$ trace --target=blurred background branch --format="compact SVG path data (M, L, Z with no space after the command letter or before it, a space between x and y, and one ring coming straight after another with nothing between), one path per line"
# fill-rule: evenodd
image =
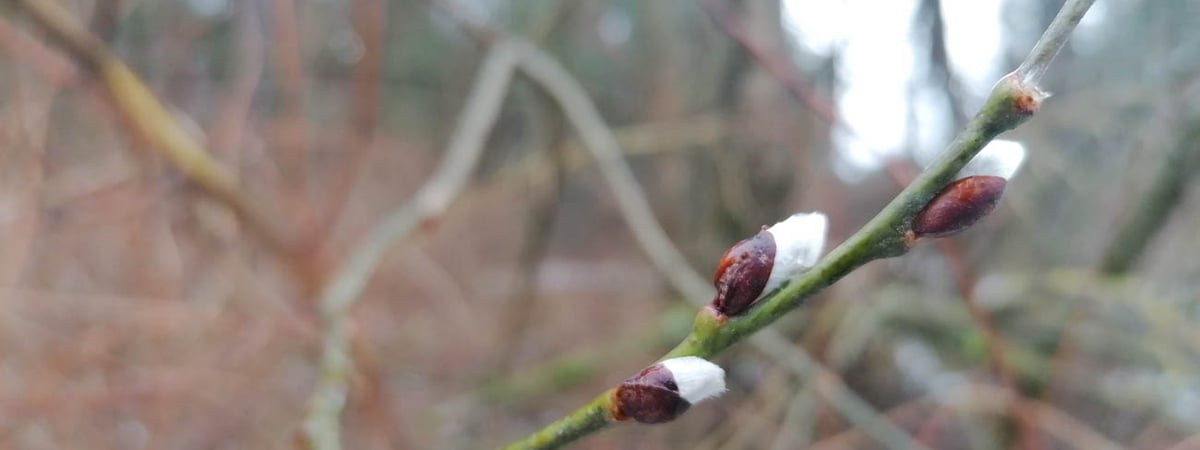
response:
M488 448L540 426L636 371L687 335L695 302L711 299L708 273L728 246L795 211L825 211L836 243L865 221L941 151L1001 74L1024 57L1063 2L989 0L970 3L921 0L629 2L220 1L0 0L0 231L6 251L0 259L0 433L2 448L291 448L319 391L343 400L321 416L346 448ZM730 392L665 427L628 427L579 442L577 448L882 448L921 444L934 448L1189 448L1195 441L1200 336L1196 332L1195 199L1183 167L1199 85L1197 18L1189 1L1096 2L1041 82L1054 96L1034 120L1004 138L1028 149L1029 159L994 214L949 245L918 246L904 258L864 266L716 362L727 369ZM592 127L609 134L643 210L675 257L649 257L603 164L541 83L528 76L512 76L480 141L480 153L453 200L385 246L345 307L324 318L319 296L387 218L416 198L446 160L484 61L497 41L521 39L560 70L594 111ZM220 175L214 191L161 150L188 140ZM21 5L57 9L75 45L45 27ZM320 362L325 342L348 363L334 379L324 379ZM78 54L96 50L127 69L104 72ZM122 102L109 92L113 79L124 84L141 102ZM137 121L125 112L149 104L154 122ZM1126 258L1118 277L1105 276L1104 261ZM666 276L657 262L683 260L680 273ZM232 188L247 214L217 194ZM1171 205L1150 213L1154 198L1171 198ZM1133 243L1131 257L1107 258ZM335 317L344 334L327 334ZM145 133L167 121L167 133Z

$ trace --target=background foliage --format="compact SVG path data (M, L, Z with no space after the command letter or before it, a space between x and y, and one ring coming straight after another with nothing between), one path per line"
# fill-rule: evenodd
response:
M187 122L275 223L305 237L314 266L336 263L366 230L420 188L442 156L484 50L460 25L464 17L483 17L490 26L537 42L579 78L620 140L662 224L698 272L709 273L725 247L793 211L819 210L830 215L833 243L857 228L896 193L924 149L906 146L886 167L849 181L832 170L842 146L832 139L838 93L846 87L837 47L818 55L789 37L778 2L607 1L413 2L172 1L100 0L68 3ZM775 326L820 359L887 418L933 448L1079 448L1082 441L1134 448L1190 448L1200 427L1200 312L1196 291L1200 206L1187 179L1196 165L1200 56L1197 3L1184 1L1106 0L1102 20L1086 47L1068 47L1048 76L1053 96L1034 119L1007 137L1025 144L1030 157L994 215L947 245L925 244L906 257L869 264ZM129 135L92 79L7 3L0 18L0 359L0 446L7 448L274 448L291 446L314 382L320 331L304 277L286 269L218 204L204 196ZM393 248L352 312L357 366L343 424L348 448L475 448L495 446L533 430L644 366L686 334L692 313L643 255L561 115L531 83L519 77L509 93L471 185L445 213ZM667 426L627 426L586 439L578 448L869 448L874 445L814 393L815 379L798 379L745 344L721 356L733 392ZM921 0L911 16L913 49L922 71L881 71L873 77L913 77L950 101L943 121L957 123L982 100L960 85L939 40L939 1ZM1007 1L1003 9L1005 53L995 75L1011 68L1056 11L1055 2ZM1119 265L1104 256L1140 237L1149 244ZM1005 376L1033 407L1007 407ZM1040 426L1029 432L1012 419L1024 413ZM739 23L748 36L738 43L728 24ZM763 69L781 62L794 79Z

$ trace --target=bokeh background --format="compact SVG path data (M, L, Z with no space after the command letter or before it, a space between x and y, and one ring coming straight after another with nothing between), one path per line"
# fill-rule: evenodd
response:
M448 0L443 2L363 0L63 0L64 4L138 73L237 180L254 206L307 250L282 258L131 133L93 77L8 1L0 9L0 447L18 449L207 449L292 448L317 377L321 332L313 290L378 221L410 200L442 159L489 43L477 27L524 38L557 59L580 82L617 138L659 222L694 270L707 278L724 248L793 212L819 210L831 217L830 246L859 228L940 150L981 104L992 83L1019 62L1062 3L1057 1L816 0ZM803 373L747 344L736 345L716 360L728 370L731 392L664 426L622 426L581 440L578 449L888 448L838 412L836 386L845 384L879 416L931 448L1200 449L1200 245L1200 200L1190 182L1200 148L1200 2L1183 0L1098 0L1046 78L1054 95L1030 122L1002 137L1029 153L995 214L961 235L858 270L772 327L830 370ZM469 184L444 212L392 246L351 312L356 368L342 421L347 448L493 448L534 430L644 367L686 335L694 310L637 243L571 125L541 87L520 74L511 83Z

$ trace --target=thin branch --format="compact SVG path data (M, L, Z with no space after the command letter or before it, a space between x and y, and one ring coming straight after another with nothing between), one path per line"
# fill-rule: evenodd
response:
M25 11L43 28L62 43L72 56L83 66L98 76L113 105L127 120L135 134L164 156L169 163L182 173L193 183L225 205L272 250L286 256L291 250L290 242L271 226L265 214L245 197L240 190L234 177L214 160L206 150L180 125L132 70L110 52L105 45L88 32L69 12L53 1L25 0L14 0L15 4Z
M1018 403L1020 408L1031 412L1032 422L1049 434L1069 444L1071 448L1103 450L1116 450L1123 447L1066 413L1044 402L1016 397L1006 390L978 384L970 384L962 387L961 394L955 396L960 402L960 407L969 408L973 406L994 409L1007 408L1009 403Z
M949 64L945 36L945 23L942 15L941 0L922 0L919 5L917 14L919 18L925 17L928 36L928 48L929 80L936 87L940 87L949 105L954 130L960 127L967 122L967 115L964 110L961 92L961 86L958 80Z
M74 63L62 56L57 52L48 48L41 42L28 36L20 31L4 18L0 18L0 49L8 53L15 59L21 60L45 82L58 87L77 84L80 77L79 71Z
M672 242L655 217L629 166L623 159L619 145L585 91L563 67L543 52L523 42L510 39L519 50L519 65L524 73L544 88L559 104L568 119L576 129L585 148L591 152L601 173L613 191L617 205L639 244L657 268L685 298L697 305L702 305L714 295L713 286L693 269ZM883 418L867 403L847 388L834 372L822 366L803 350L776 332L765 332L752 337L752 343L761 351L801 377L815 377L819 380L818 389L838 411L875 438L892 448L920 448L912 438ZM568 442L575 437L571 433L589 433L608 425L609 421L583 414L570 417L559 423L563 428L551 426L521 442L511 444L509 448L537 448L544 443L551 445ZM588 414L607 414L607 408L584 408ZM584 420L587 428L573 421Z
M1064 5L1025 59L1016 69L1016 73L1020 75L1024 84L1035 86L1039 85L1046 71L1068 39L1071 33L1092 5L1095 0L1071 0Z
M367 282L387 252L398 241L423 222L439 215L462 190L476 167L488 134L498 115L501 104L513 75L516 52L514 46L501 42L491 48L480 69L444 158L434 175L409 202L390 215L372 230L356 247L325 286L320 295L319 304L324 330L319 381L311 397L303 431L311 449L341 449L339 417L346 398L347 382L352 366L348 342L350 337L348 310L359 297Z
M548 252L558 209L562 201L565 174L567 170L564 146L558 144L562 140L563 128L561 122L551 115L551 105L545 96L523 95L528 98L526 109L532 123L551 123L530 134L545 136L540 160L548 160L550 166L543 176L548 179L546 188L532 182L526 185L526 198L530 199L529 211L522 242L517 259L517 274L514 287L509 295L508 305L500 320L501 332L498 340L500 348L495 354L497 371L505 373L510 372L532 316L532 311L536 303L538 290L536 284L537 270L542 264ZM519 90L515 94L529 94L530 90Z
M306 194L309 188L306 183L308 176L306 128L304 118L304 75L302 51L298 34L299 19L294 0L273 0L271 5L274 42L278 48L273 52L275 73L279 83L278 97L282 116L282 123L276 128L273 138L273 145L279 149L284 160L281 164L292 188Z
M229 93L219 108L218 119L209 127L210 145L215 152L224 152L215 156L231 161L240 161L241 148L248 124L252 116L253 97L262 77L264 66L263 62L264 46L260 23L257 19L256 8L246 6L237 16L234 33L238 44L233 56L235 71L231 79ZM238 169L238 165L233 165L232 170L236 177Z
M349 198L368 159L379 114L380 81L386 37L387 19L386 6L382 0L354 1L352 8L353 24L363 44L363 54L353 68L350 96L350 121L345 132L342 168L333 174L324 204L322 217L317 218L310 240L313 246L329 245L329 237L348 202Z
M989 363L1002 384L1016 396L1021 395L1011 368L1005 357L1009 352L1007 343L975 295L976 275L972 273L961 247L953 237L937 241L938 248L952 274L957 288L970 318L975 325L981 332ZM1032 421L1018 403L1011 403L1010 414L1018 429L1022 446L1027 449L1035 449L1041 447L1035 438ZM894 162L887 165L889 175L901 186L907 185L914 177L912 165ZM932 417L928 420L931 422L936 418ZM917 433L919 437L926 433ZM928 442L924 438L920 442Z
M1038 108L1043 95L1037 87L1022 83L1015 72L1001 79L981 111L950 145L938 161L934 163L866 225L823 258L811 269L774 294L762 300L745 314L720 323L713 321L693 329L693 335L667 356L672 357L687 355L706 357L713 355L754 332L768 325L821 290L869 261L902 255L907 252L910 243L905 235L917 213L989 142L1002 132L1015 128L1034 114ZM1072 28L1062 26L1061 21L1070 20L1070 16L1060 16L1046 34L1067 33ZM1078 3L1092 3L1088 0L1072 0L1064 8L1071 10Z
M976 278L971 272L962 250L952 238L939 241L939 247L954 276L960 294L969 316L981 332L988 360L1000 382L1015 399L1022 396L1012 369L1005 356L1009 353L1009 345L975 295L975 284ZM1009 402L1011 418L1016 425L1022 447L1028 450L1042 448L1034 432L1034 421L1020 402Z
M557 62L529 44L515 39L508 40L518 51L518 63L523 73L536 82L559 104L568 120L575 128L585 146L596 160L597 167L613 191L618 208L638 243L658 268L667 270L665 274L672 284L688 298L710 298L712 293L706 280L691 269L686 259L671 242L669 237L658 222L630 167L625 163L618 143L582 87Z
M710 357L766 327L823 289L869 261L902 255L907 252L911 242L906 235L914 218L924 207L984 146L998 135L1021 124L1036 112L1044 96L1035 82L1093 0L1069 0L1041 40L1058 45L1040 43L1020 70L1001 79L981 111L949 146L940 159L919 176L873 219L811 268L774 293L759 301L742 315L730 317L719 316L710 308L704 308L698 314L691 334L663 358L686 356ZM512 449L552 448L563 445L607 426L615 420L610 413L611 397L602 393L583 407L508 447ZM594 115L594 110L564 111L573 122ZM564 100L586 101L586 96L565 92ZM522 66L528 74L538 67L525 61ZM598 144L607 146L612 140L597 136ZM553 92L556 84L544 83ZM1039 71L1030 78L1030 68ZM602 169L609 162L601 160Z
M699 4L713 22L726 34L736 42L774 78L780 82L789 93L826 123L835 124L840 121L833 104L827 99L812 88L810 83L791 67L790 63L777 54L768 50L750 36L744 25L738 19L732 18L725 5L717 0L701 0Z

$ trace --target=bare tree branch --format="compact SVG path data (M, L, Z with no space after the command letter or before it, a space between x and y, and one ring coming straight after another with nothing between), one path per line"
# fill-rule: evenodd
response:
M116 57L77 20L69 12L53 1L25 0L13 0L43 28L62 43L69 52L81 65L94 72L99 78L114 107L128 120L134 134L145 141L194 184L225 205L272 250L287 256L291 251L291 242L275 229L260 208L245 197L232 174L218 164L195 138L174 119L172 115L128 66ZM302 274L303 270L293 264L292 269Z
M518 61L522 72L542 86L558 103L579 134L581 140L596 160L597 166L613 191L619 209L639 244L657 268L687 300L698 305L703 305L713 296L714 288L693 269L660 226L630 168L624 161L616 140L585 91L566 70L549 56L526 43L509 38L519 50ZM835 373L816 362L811 356L778 333L766 331L752 337L751 341L760 351L801 377L816 377L818 389L838 411L875 438L893 448L921 448L912 438L881 416L867 403L847 388Z
M495 121L513 74L517 51L515 46L502 42L493 46L482 64L443 160L435 173L409 202L391 214L362 239L321 291L319 305L324 330L319 380L310 399L308 412L304 424L304 433L310 448L324 450L341 448L339 419L346 398L347 380L352 369L349 347L350 325L347 310L356 302L370 277L388 251L401 239L423 222L441 214L466 185L477 164L489 132Z

